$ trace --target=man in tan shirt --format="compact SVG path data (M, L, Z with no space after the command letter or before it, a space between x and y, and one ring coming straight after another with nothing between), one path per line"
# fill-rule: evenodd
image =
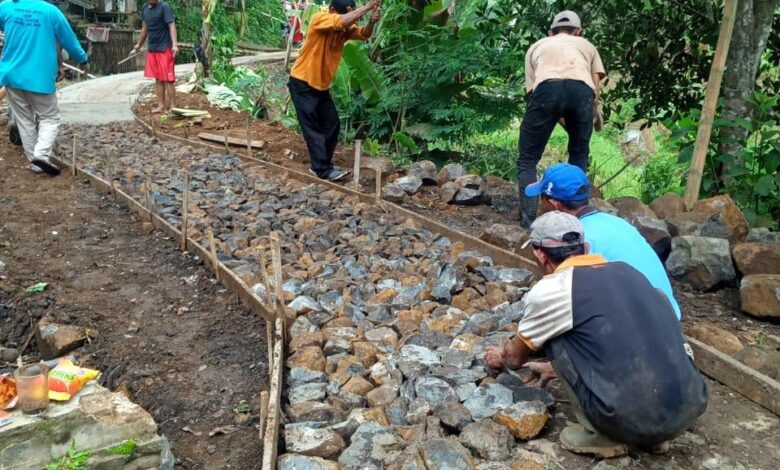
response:
M556 15L551 26L549 36L534 43L527 52L525 64L526 84L529 100L520 131L519 156L517 166L521 205L521 225L527 229L536 217L538 198L525 196L525 187L537 180L537 165L556 123L563 118L569 139L568 147L569 163L588 171L589 143L593 129L594 105L600 93L600 82L606 74L597 49L588 41L581 37L582 32L580 19L576 13L567 10Z

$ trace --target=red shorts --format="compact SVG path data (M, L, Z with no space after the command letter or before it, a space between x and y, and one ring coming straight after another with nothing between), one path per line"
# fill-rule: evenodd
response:
M164 82L175 82L175 77L174 66L175 62L173 57L172 50L169 48L162 52L158 52L150 51L147 53L145 69L145 77L155 79Z

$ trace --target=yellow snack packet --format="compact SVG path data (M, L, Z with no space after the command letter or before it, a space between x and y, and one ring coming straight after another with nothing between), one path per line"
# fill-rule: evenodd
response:
M64 358L49 372L49 399L56 401L67 401L80 390L88 382L95 379L101 372L97 370L84 368L76 366L71 360Z

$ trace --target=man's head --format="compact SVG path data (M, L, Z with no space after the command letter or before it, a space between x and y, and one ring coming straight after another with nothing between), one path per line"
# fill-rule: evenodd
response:
M585 242L584 228L578 218L566 212L554 211L545 213L532 223L529 239L523 246L523 248L531 243L538 265L548 274L552 273L562 262L571 257L587 253L589 247Z
M345 14L352 11L356 8L356 4L354 0L331 0L330 7L330 11L341 14Z
M570 10L566 10L559 13L555 16L550 28L550 34L553 35L564 33L576 36L580 36L582 31L580 18L576 13Z
M540 196L543 211L557 210L573 214L578 213L583 207L587 206L589 202L590 184L584 171L578 167L567 163L561 163L549 166L540 180L527 186L525 190L525 195L531 197Z
M152 7L156 6L159 2L159 0L147 0L148 5Z

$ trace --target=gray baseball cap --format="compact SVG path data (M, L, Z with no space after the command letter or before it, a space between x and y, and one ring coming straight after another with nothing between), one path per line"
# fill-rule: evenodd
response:
M570 214L559 211L552 211L544 214L535 220L531 226L531 233L529 239L522 247L524 249L529 244L549 248L576 246L585 243L585 239L584 228L578 218Z
M570 10L562 11L555 16L550 29L554 29L558 27L562 27L567 26L576 28L581 29L581 22L579 16L574 12Z

